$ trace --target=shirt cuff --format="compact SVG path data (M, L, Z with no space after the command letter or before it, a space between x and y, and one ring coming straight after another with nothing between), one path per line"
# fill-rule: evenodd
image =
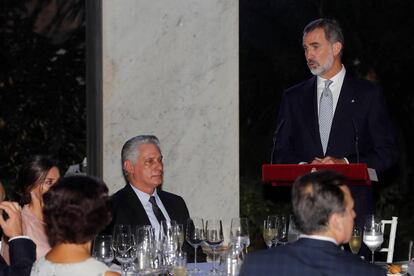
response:
M28 236L22 236L24 235L20 236L16 236L12 238L9 239L9 242L15 239L18 239L23 238L31 240Z

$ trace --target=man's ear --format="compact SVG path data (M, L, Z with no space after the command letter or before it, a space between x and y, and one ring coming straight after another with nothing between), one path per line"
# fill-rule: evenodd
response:
M332 214L329 220L329 227L331 231L335 236L336 239L342 234L344 230L343 221L340 214L335 213L333 214Z
M333 51L335 56L339 55L342 49L342 43L340 42L334 42L333 45Z
M132 162L129 160L125 160L123 166L124 166L124 170L129 174L133 173L134 170Z

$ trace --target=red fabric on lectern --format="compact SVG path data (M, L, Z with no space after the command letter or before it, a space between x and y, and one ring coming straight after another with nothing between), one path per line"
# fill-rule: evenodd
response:
M272 183L273 186L290 186L298 177L303 175L314 170L332 170L342 174L348 179L350 185L357 185L370 186L371 182L368 173L368 169L366 164L358 163L360 164L333 164L329 165L295 164L264 164L262 167L262 181Z

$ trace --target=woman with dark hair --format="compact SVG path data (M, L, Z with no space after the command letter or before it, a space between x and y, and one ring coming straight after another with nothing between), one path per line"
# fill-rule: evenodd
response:
M46 232L52 247L50 251L43 257L36 261L32 268L31 276L42 276L55 275L62 276L103 275L107 276L120 274L114 272L110 272L107 266L91 257L91 243L95 236L104 229L111 219L111 214L107 187L103 182L95 178L84 176L69 176L59 180L58 184L50 189L44 196L44 217L46 225Z
M23 165L19 173L17 184L18 184L17 195L19 198L19 202L22 207L22 219L23 235L27 236L33 240L36 245L36 257L39 258L44 255L51 249L45 232L45 225L43 219L43 211L42 213L43 203L42 196L56 183L60 176L59 168L56 161L46 156L40 155L36 155L29 158ZM10 263L8 245L6 240L2 244L1 253L7 263Z

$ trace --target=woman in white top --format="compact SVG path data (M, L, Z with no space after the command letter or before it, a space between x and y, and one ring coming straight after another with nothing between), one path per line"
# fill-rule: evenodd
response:
M36 261L32 268L31 275L38 276L47 276L51 275L62 276L81 276L85 275L108 276L119 275L118 273L109 271L109 268L104 264L92 258L90 253L92 240L111 221L111 215L107 187L102 181L88 176L72 176L63 178L44 195L44 220L46 224L46 233L52 248L45 256Z

